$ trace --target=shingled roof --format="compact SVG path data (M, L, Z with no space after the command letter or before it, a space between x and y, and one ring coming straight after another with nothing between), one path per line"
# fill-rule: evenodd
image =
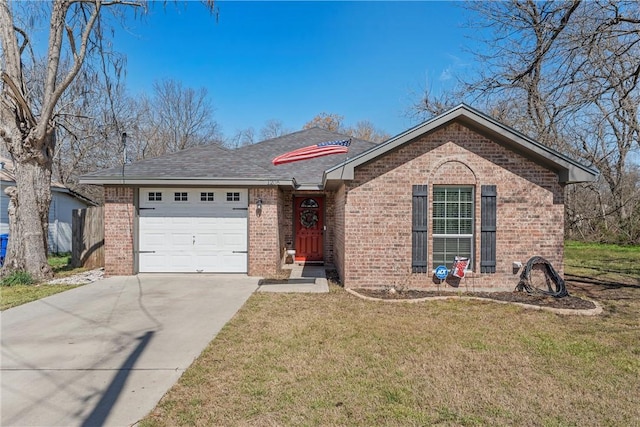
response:
M315 127L232 150L216 145L210 145L195 147L158 157L127 164L124 168L120 167L97 171L81 177L80 182L86 184L167 185L171 184L190 185L271 185L275 183L310 189L322 188L324 171L375 146L375 144L367 141L351 138L351 145L348 153L328 156L276 166L271 161L277 156L293 150L322 142L349 138L351 137Z
M364 152L376 145L375 143L354 138L341 134L315 127L310 129L300 131L240 148L236 152L244 159L269 171L275 176L279 176L283 179L291 179L295 181L297 187L311 187L322 188L324 172L330 168ZM272 160L277 156L299 148L323 142L351 138L351 143L348 153L325 156L298 162L289 163L276 166L272 165Z

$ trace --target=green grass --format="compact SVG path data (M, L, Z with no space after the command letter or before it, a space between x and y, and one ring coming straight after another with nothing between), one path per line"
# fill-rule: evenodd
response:
M61 254L49 256L48 261L49 264L52 268L56 277L65 277L86 271L86 269L81 267L77 268L73 268L71 265L71 254Z
M44 285L16 285L8 287L0 287L0 310L4 310L46 297L61 292L78 287L78 285Z
M54 271L62 271L70 269L71 258L71 254L65 253L67 254L62 254L52 255L48 257L48 262Z
M565 246L565 273L570 275L587 277L604 281L636 284L640 284L640 246L622 246L610 244L586 243L571 241L566 241Z
M7 277L3 281L3 286L0 286L0 310L4 310L46 297L61 292L78 287L77 285L64 285L28 284L23 274L19 272ZM48 261L53 270L56 277L63 277L75 274L86 270L81 268L74 269L70 267L71 256L67 254L48 257ZM4 282L8 280L12 283L9 285Z
M466 301L436 301L413 304L397 304L363 301L332 285L330 294L254 294L150 414L142 421L141 426L212 425L402 426L441 425L445 426L514 425L565 426L576 425L635 425L640 418L640 409L636 397L640 392L640 331L637 321L640 310L640 285L568 283L571 294L592 293L606 308L605 314L597 317L563 316L488 302ZM616 273L633 280L635 267L625 261L636 256L636 251L619 251L615 248L595 248L601 254L624 260Z

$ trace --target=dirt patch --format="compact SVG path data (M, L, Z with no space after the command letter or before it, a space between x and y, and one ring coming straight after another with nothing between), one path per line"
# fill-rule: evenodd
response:
M637 300L640 289L640 278L628 278L625 280L614 281L598 279L598 278L573 275L566 274L565 278L569 292L584 296L591 299L602 300L610 300L614 301L621 300Z

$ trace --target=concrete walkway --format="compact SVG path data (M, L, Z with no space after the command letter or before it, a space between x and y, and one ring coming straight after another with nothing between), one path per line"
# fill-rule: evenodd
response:
M328 293L329 291L325 270L325 266L321 265L309 265L294 263L295 264L285 265L284 268L291 268L290 278L284 283L271 283L265 284L259 287L258 292L280 292L303 293Z
M135 423L151 411L160 399L257 288L258 279L240 275L147 275L109 278L1 312L1 426L127 426Z

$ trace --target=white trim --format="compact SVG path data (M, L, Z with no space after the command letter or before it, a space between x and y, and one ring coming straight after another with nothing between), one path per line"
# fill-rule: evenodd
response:
M213 179L199 178L154 178L132 177L113 177L85 176L80 178L79 184L106 185L145 186L153 186L157 187L162 186L184 186L245 187L252 187L295 186L295 182L291 180L247 179L231 179L217 178Z

